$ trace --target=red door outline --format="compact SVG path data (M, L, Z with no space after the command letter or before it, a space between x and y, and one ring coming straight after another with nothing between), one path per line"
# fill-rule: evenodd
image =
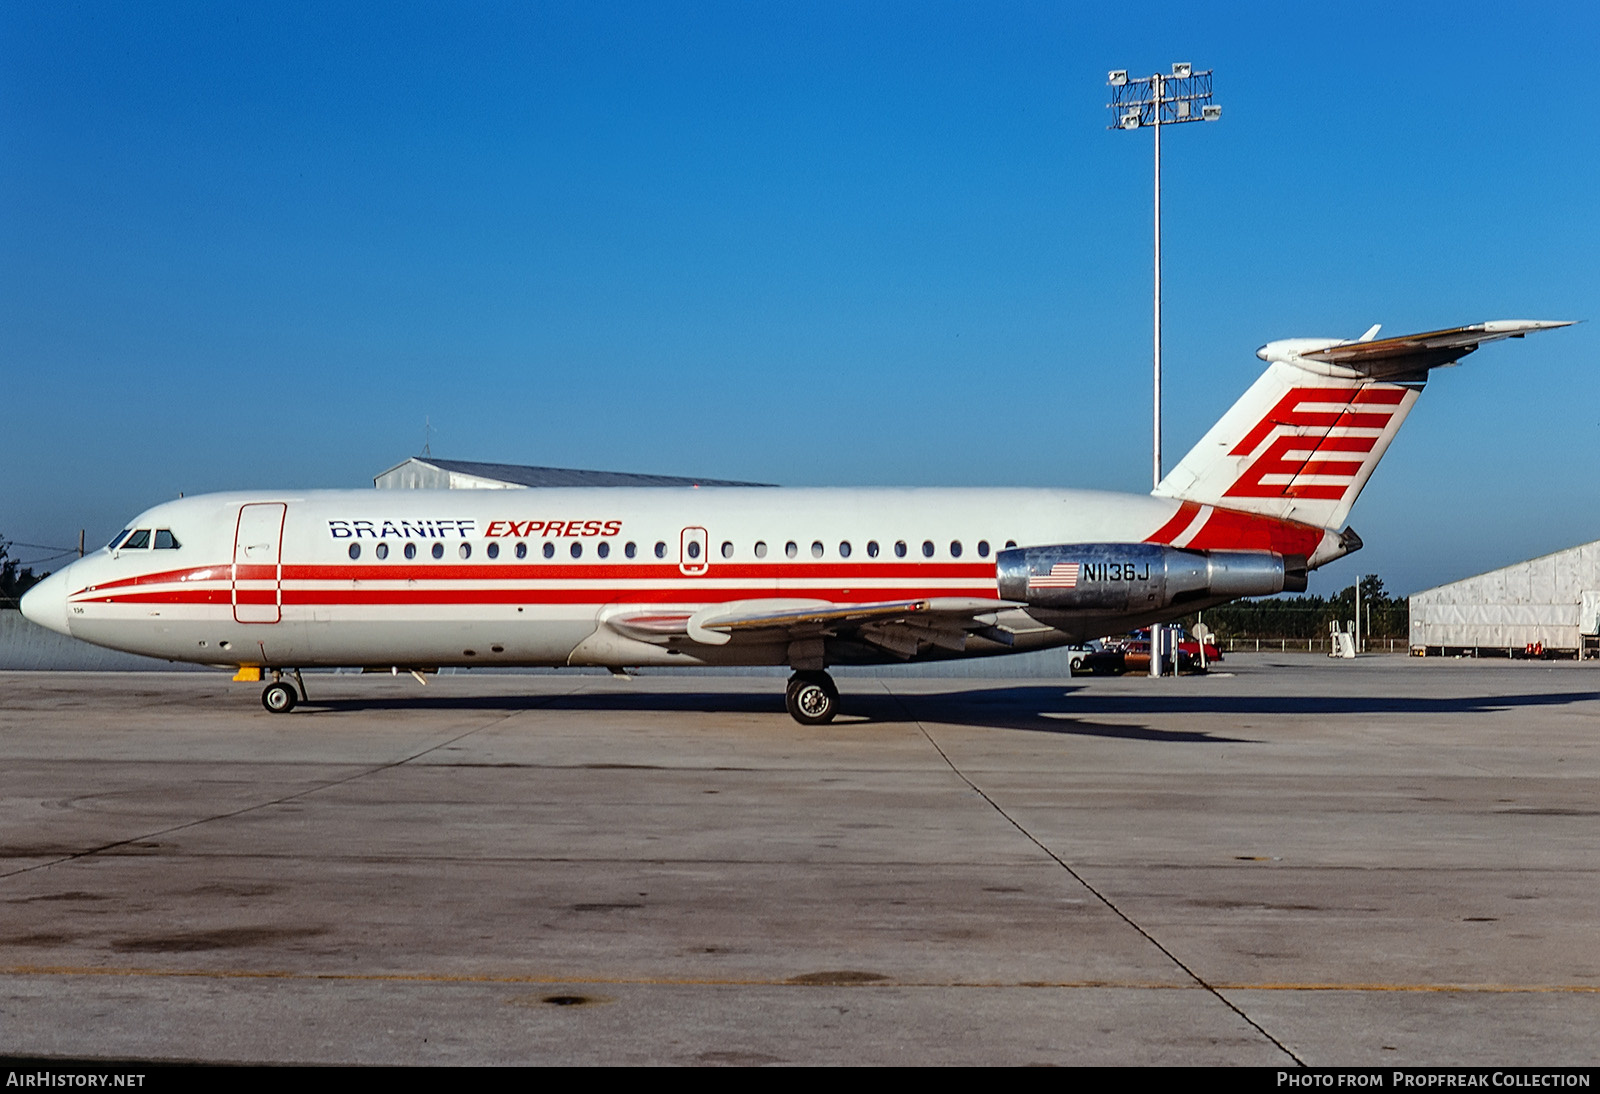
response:
M286 518L286 503L250 503L241 506L236 526L233 566L231 572L231 595L234 619L238 622L272 624L281 621L282 589L282 533ZM261 574L261 568L271 567L268 574ZM271 594L269 599L261 594Z
M702 527L693 526L683 528L680 537L680 551L679 566L680 572L688 576L702 576L707 572L709 565L709 539L707 530Z

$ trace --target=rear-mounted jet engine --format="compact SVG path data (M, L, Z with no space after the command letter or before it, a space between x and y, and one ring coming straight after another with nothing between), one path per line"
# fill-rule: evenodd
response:
M1307 558L1256 551L1205 551L1138 543L1109 543L1042 546L1007 550L998 554L998 577L1000 597L1045 610L1137 613L1197 602L1303 591L1307 586Z

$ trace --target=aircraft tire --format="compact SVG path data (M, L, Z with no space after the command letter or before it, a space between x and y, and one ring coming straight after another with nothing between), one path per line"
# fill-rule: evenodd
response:
M293 709L297 702L297 698L294 688L284 682L275 682L267 686L262 693L262 704L269 713L287 713Z
M831 678L824 672L808 672L797 672L790 680L786 688L786 708L795 721L803 725L816 725L830 723L837 712L838 692Z

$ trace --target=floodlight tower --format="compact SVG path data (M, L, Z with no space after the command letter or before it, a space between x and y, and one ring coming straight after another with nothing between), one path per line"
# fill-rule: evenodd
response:
M1212 71L1193 72L1190 63L1172 63L1171 73L1131 79L1125 69L1108 72L1108 83L1112 90L1111 107L1115 121L1108 129L1154 128L1154 317L1153 406L1153 485L1158 486L1162 478L1161 368L1161 127L1167 125L1198 121L1214 121L1221 117L1221 107L1212 102Z

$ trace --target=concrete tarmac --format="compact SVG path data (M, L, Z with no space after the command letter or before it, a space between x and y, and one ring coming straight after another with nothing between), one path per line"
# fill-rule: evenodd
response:
M0 673L0 1054L170 1061L360 1063L1595 1065L1600 1050L1600 665L1362 659L1352 663L1295 655L1234 655L1211 677L1047 680L841 679L847 714L830 727L801 728L782 713L781 680L713 675L634 678L490 675L440 677L424 689L407 677L308 676L311 702L284 716L263 711L258 687L194 673Z

